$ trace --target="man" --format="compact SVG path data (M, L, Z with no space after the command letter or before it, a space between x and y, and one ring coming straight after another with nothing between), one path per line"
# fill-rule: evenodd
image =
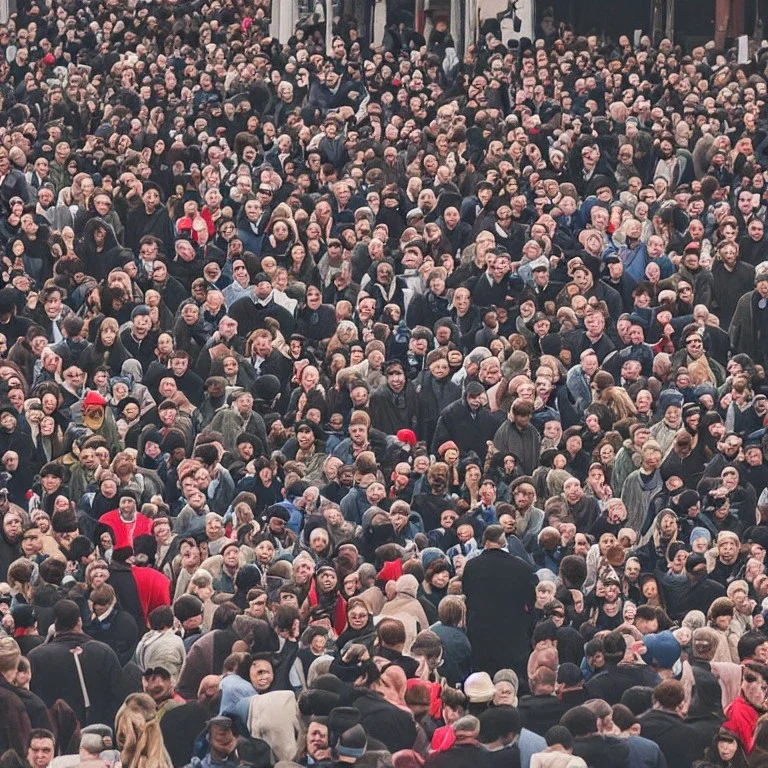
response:
M583 759L590 768L630 768L630 752L626 742L614 737L601 735L598 728L598 721L595 713L585 706L581 705L571 709L564 714L560 721L560 725L565 726L573 737L573 754Z
M705 352L702 328L692 322L684 328L680 336L683 347L671 356L672 376L674 377L679 368L685 367L693 379L699 384L709 384L716 387L722 386L725 381L726 373L722 365L710 355ZM765 292L768 296L768 285Z
M502 453L514 453L519 459L519 465L526 475L532 475L538 464L541 442L541 438L538 432L530 423L534 407L528 402L517 399L510 410L508 419L499 427L494 436L493 442L497 450Z
M611 705L620 703L623 693L633 686L652 686L659 682L658 676L648 666L623 663L627 652L627 645L624 637L619 631L612 631L603 638L603 655L605 659L605 665L602 670L588 680L585 686L585 691L589 699L601 699Z
M94 618L87 628L87 634L94 639L104 643L115 651L122 666L124 666L132 659L138 639L138 628L135 619L118 605L114 588L108 584L103 584L92 589L89 599Z
M471 381L466 386L463 396L448 406L438 418L432 443L432 453L437 454L439 446L450 441L456 443L462 457L473 451L480 458L485 456L489 442L493 439L503 417L502 412L490 412L487 407L488 399L484 385L477 381Z
M143 670L142 683L143 691L153 699L157 708L158 721L170 710L185 703L184 699L175 692L175 681L170 671L161 665Z
M293 315L284 307L280 305L275 301L273 288L270 279L264 272L255 275L253 282L254 287L252 292L235 300L229 308L228 313L231 318L237 321L239 332L244 338L248 338L253 331L264 327L264 322L267 317L273 317L278 321L283 335L287 338L294 332L295 326Z
M520 768L521 764L520 747L518 743L521 730L521 722L520 715L515 707L501 705L485 710L480 716L480 729L479 740L489 752L491 763L499 768Z
M131 324L121 332L120 339L123 345L130 355L141 363L143 372L146 371L155 358L154 352L157 342L158 333L152 330L152 321L150 315L150 308L144 304L139 304L131 311Z
M596 352L591 347L581 352L578 365L573 366L568 372L566 379L566 386L576 409L577 413L581 413L592 401L592 379L600 367L600 362Z
M225 314L218 322L218 328L206 343L198 357L195 368L196 373L204 380L209 378L213 362L221 360L231 352L241 356L244 352L244 345L242 337L238 333L238 322Z
M174 228L167 210L162 204L160 187L152 181L145 181L143 185L143 191L141 197L141 204L131 211L128 216L126 226L125 245L132 250L138 257L139 243L142 237L146 235L153 235L159 239L166 255L173 253L175 237Z
M620 731L620 738L626 738L630 753L630 768L666 768L666 763L663 754L657 744L641 735L642 729L636 717L629 708L621 704L617 704L612 709L612 721Z
M501 668L515 668L519 676L527 674L527 659L529 652L528 628L535 598L536 579L532 567L520 559L503 550L508 542L501 526L489 525L483 535L483 552L466 563L463 576L463 588L467 603L467 631L472 647L472 661L474 669L485 671L492 675ZM505 584L515 584L514 589L508 589L503 610L499 610L498 587Z
M403 363L398 360L391 360L385 364L386 382L371 394L370 405L371 426L389 435L394 435L401 429L410 429L416 431L418 418L418 397L414 385L406 379Z
M31 726L30 718L24 703L19 695L15 683L21 652L15 639L8 637L0 637L0 711L3 715L0 719L0 750L5 751L13 749L22 755L27 747Z
M651 500L656 493L662 488L663 483L659 469L663 455L661 446L653 440L648 440L643 445L640 452L641 458L641 466L636 470L630 473L625 482L621 494L621 499L627 510L627 519L626 526L633 529L638 534L646 529L647 523L647 514Z
M237 738L234 733L232 720L228 717L222 716L217 716L210 719L206 724L207 728L206 739L208 746L208 752L204 758L193 757L189 768L236 768L239 764L235 754L237 743Z
M100 517L99 522L112 530L115 541L115 548L132 547L135 537L152 533L152 520L137 511L137 500L135 492L129 488L124 488L118 495L118 509L106 513Z
M111 724L118 709L124 701L125 694L122 671L118 657L112 649L84 634L79 606L75 602L65 599L58 602L53 606L54 634L50 641L30 651L29 658L32 673L31 690L41 698L50 709L57 699L63 699L74 711L81 724L86 725L97 723Z
M684 721L683 716L685 709L685 691L682 683L674 679L667 679L658 684L654 689L652 701L652 710L637 718L644 737L656 743L664 755L667 765L688 768L700 757L696 730Z
M743 353L748 355L752 358L753 362L764 366L768 365L768 269L762 268L755 274L755 287L753 291L742 296L738 301L730 324L729 333L734 354Z
M29 737L29 746L27 752L27 760L32 768L49 768L55 756L55 738L52 732L46 729L38 728L31 731Z

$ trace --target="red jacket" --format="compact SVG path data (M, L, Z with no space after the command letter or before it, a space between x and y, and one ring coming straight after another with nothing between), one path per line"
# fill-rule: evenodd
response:
M740 695L725 709L726 720L722 726L736 735L742 743L747 754L753 750L755 730L760 714L754 707Z
M132 566L131 571L135 582L145 621L149 625L149 615L156 607L171 605L170 594L170 581L166 576L150 567L142 567Z
M106 513L99 518L99 522L109 527L113 532L115 539L115 548L128 547L133 547L133 541L138 535L152 534L152 520L140 513L136 514L133 524L127 524L121 519L119 510L113 510Z

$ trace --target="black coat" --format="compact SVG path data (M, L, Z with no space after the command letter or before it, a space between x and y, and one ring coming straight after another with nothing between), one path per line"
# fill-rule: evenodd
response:
M487 442L493 438L499 426L504 420L505 416L503 412L492 412L484 408L480 409L474 419L464 397L448 406L438 419L431 448L432 453L437 453L437 448L446 441L451 441L455 442L463 456L472 451L476 453L480 459L484 458L487 452Z
M476 741L472 740L454 745L447 750L431 753L426 760L425 768L471 768L490 768L494 765L489 752ZM511 765L505 761L504 765Z
M287 338L294 332L295 324L293 315L285 308L271 300L265 305L255 303L249 294L236 300L229 308L228 315L238 321L238 334L244 338L248 338L253 331L265 327L264 322L267 317L273 317L279 322L282 333Z
M386 701L380 694L365 690L360 690L352 705L360 712L360 721L369 736L384 743L391 753L404 749L409 749L413 747L417 734L415 722L410 714Z
M602 699L612 706L621 702L621 697L625 691L634 686L647 686L654 687L659 681L658 677L649 666L629 665L620 665L606 664L604 670L591 678L584 686L589 699Z
M501 668L524 668L530 650L529 633L532 621L536 579L532 566L500 549L489 549L466 563L462 582L467 601L467 632L472 648L473 668L477 671L485 671L492 675Z
M410 429L416 432L418 428L418 415L419 411L418 398L415 386L409 381L401 394L397 396L386 383L372 393L370 400L370 406L371 426L389 435L394 435L401 429Z
M573 750L574 755L582 758L590 768L629 768L629 747L624 740L612 737L605 737L596 734L574 739Z
M118 657L112 649L81 632L56 633L52 640L32 650L29 656L32 674L31 690L41 698L49 708L60 698L65 700L75 712L81 724L86 725L101 723L112 724L116 713L125 698L122 670ZM83 694L73 653L74 648L82 648L79 658L91 707L86 711Z
M646 713L639 718L643 737L654 741L660 748L664 755L668 765L677 768L689 768L700 756L698 736L696 729L689 725L677 714L663 710L655 709Z
M565 707L558 697L551 695L526 695L519 700L518 709L520 714L522 726L542 736L553 726L558 724L565 711Z
M121 665L125 666L132 658L138 642L138 627L136 621L130 613L116 607L106 619L93 621L87 628L87 634L94 639L107 645L114 650L118 657Z

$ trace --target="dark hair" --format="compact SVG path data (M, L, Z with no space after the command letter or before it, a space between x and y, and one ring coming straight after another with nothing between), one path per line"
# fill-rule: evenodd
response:
M626 652L626 642L622 634L616 631L613 631L603 637L603 652L606 662L611 663L617 663L622 660Z
M33 740L48 739L52 741L55 746L56 740L54 734L50 730L43 728L32 728L29 734L28 745L30 747Z
M63 599L54 604L53 609L55 632L69 632L74 630L81 618L80 608L74 601L67 599Z
M612 709L612 715L613 721L621 731L625 731L637 723L636 715L624 704L615 704Z
M740 662L753 657L758 647L768 641L768 638L761 632L757 630L750 630L742 635L739 639L737 645L737 650Z
M565 726L573 737L588 736L597 733L597 719L595 714L585 706L582 705L566 711L560 720L560 725Z
M218 606L214 612L211 626L211 630L220 629L229 629L232 625L236 617L240 612L239 607L231 601L227 601Z
M653 688L646 686L632 686L623 693L621 697L620 703L628 708L635 716L639 716L651 709L653 700Z
M286 605L282 605L276 610L275 615L274 626L276 630L290 631L292 628L296 620L300 620L299 610L294 606Z
M173 609L169 606L159 606L150 612L149 617L149 622L151 630L162 630L172 627L174 622Z
M549 728L545 734L545 739L547 746L560 745L566 749L571 749L573 745L573 737L570 731L565 727L561 725L556 725Z
M480 726L479 742L486 744L496 741L512 734L516 735L520 733L521 727L521 719L518 710L511 706L498 706L485 711L479 716Z
M532 638L532 642L534 646L539 642L550 640L552 641L556 641L558 632L557 627L552 619L545 619L537 624L534 629Z

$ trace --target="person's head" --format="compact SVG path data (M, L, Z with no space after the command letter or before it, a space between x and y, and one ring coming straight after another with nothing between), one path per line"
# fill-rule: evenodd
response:
M30 731L28 742L27 760L32 768L48 768L55 756L55 738L52 732L43 728L35 728Z
M660 709L677 713L683 715L685 706L685 689L680 681L673 679L667 679L658 684L654 689L652 700L654 709Z

